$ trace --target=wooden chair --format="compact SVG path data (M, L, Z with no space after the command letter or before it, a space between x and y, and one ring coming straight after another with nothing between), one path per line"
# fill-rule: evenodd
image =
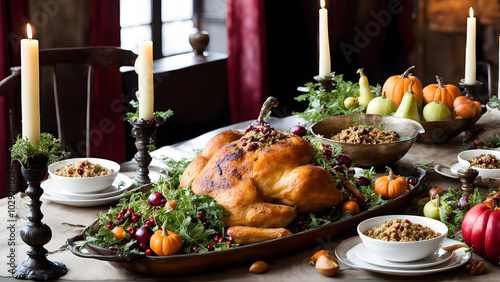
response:
M94 75L96 66L134 66L137 55L130 51L115 47L80 47L76 48L63 48L41 49L39 55L40 70L42 78L49 68L52 77L53 99L40 99L43 117L42 124L42 131L54 133L50 130L44 130L43 126L57 124L57 137L61 140L61 145L66 151L70 142L77 142L82 143L82 139L74 136L84 133L85 137L85 153L80 156L90 156L92 148L91 144L94 101ZM11 75L0 82L0 96L9 95L9 117L10 137L13 138L21 133L20 91L21 71L20 67L13 67ZM40 85L41 95L47 89L51 89L50 85ZM45 116L42 108L53 105L54 111L45 109ZM81 83L68 82L67 80L77 78ZM76 148L77 144L71 144L68 148ZM40 79L40 83L50 80ZM74 125L77 123L84 125L80 127ZM76 111L77 105L81 112ZM69 102L74 105L68 107Z
M137 55L130 51L114 47L79 47L77 48L63 48L41 49L39 55L39 63L41 67L48 66L52 68L52 79L57 127L57 135L61 142L62 147L65 148L67 143L66 141L70 136L69 131L75 132L74 128L73 118L68 118L63 115L66 105L63 100L68 100L68 94L63 94L62 89L75 88L74 84L69 86L62 79L58 79L62 72L73 76L78 74L70 74L69 70L77 65L86 69L86 103L85 107L86 111L85 126L85 156L90 156L91 148L91 136L93 112L94 90L94 74L96 66L133 66ZM12 74L0 82L0 95L4 95L16 89L19 89L21 72L20 67L12 67ZM20 115L15 100L11 105L10 116L11 136L15 136L20 133L19 127L17 126ZM74 95L77 89L71 89ZM75 97L70 97L70 99L75 99Z

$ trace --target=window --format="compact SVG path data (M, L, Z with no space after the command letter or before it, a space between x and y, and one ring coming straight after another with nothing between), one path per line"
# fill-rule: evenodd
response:
M193 0L120 0L121 47L136 52L138 51L138 42L142 40L152 40L154 45L154 57L157 58L188 52L192 50L188 40L189 36L193 31Z

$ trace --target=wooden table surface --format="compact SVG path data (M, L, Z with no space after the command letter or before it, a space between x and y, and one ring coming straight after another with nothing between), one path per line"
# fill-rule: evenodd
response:
M42 204L42 211L45 215L43 222L51 227L53 235L51 241L45 246L49 252L48 259L66 263L69 272L59 280L114 280L118 281L133 280L145 281L158 279L139 275L112 267L109 263L92 259L86 259L75 256L67 248L65 244L67 238L80 233L83 227L92 223L95 219L97 213L105 212L109 209L105 206L84 208L80 207L72 207L46 201ZM320 249L328 249L333 251L340 242L356 235L355 229L341 236L327 240L319 240L315 246L280 258L267 261L269 270L262 274L253 274L248 272L249 264L228 268L221 267L221 270L178 277L166 277L159 280L186 281L247 281L326 281L333 279L320 275L312 266L308 265L310 256ZM25 204L29 198L17 193L13 199L4 198L0 200L0 209L2 217L0 228L0 278L10 278L9 269L10 256L14 255L16 264L26 260L27 245L20 239L19 232L27 222L24 218L28 209ZM401 277L375 273L350 267L342 264L340 270L334 277L335 279L352 280L413 281L420 281L424 279L432 281L498 281L500 274L500 266L491 263L473 253L472 259L483 261L486 265L486 273L479 276L471 276L464 266L444 272L415 277ZM432 161L446 165L451 165L456 162L456 156L460 150L468 148L473 140L463 143L465 134L463 133L445 144L433 145L415 143L406 156L397 163L407 165L428 163ZM435 185L446 189L460 187L460 182L450 178L442 176L433 171L432 167L427 167L426 182L428 186ZM500 127L499 114L490 110L477 123L476 128L486 129ZM9 220L10 204L14 204L18 217ZM415 211L414 207L409 206L406 212L411 213ZM15 245L8 244L15 240Z

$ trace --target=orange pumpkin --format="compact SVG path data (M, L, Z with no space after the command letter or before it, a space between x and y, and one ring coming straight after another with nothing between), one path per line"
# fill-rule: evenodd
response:
M386 92L386 97L391 99L395 101L399 106L403 97L405 93L409 91L411 82L415 83L412 88L413 92L417 95L417 100L418 110L421 114L423 106L423 102L422 85L419 79L415 76L409 73L415 66L410 66L403 74L399 75L395 75L388 78L385 82L382 89L382 93Z
M357 214L361 211L360 210L359 206L356 202L352 201L348 201L344 203L342 209L342 213L344 213L346 211L350 212L352 215Z
M151 236L150 241L150 246L151 250L159 256L166 256L171 255L175 253L181 249L182 243L180 235L166 229L164 224L162 230L158 230Z
M403 194L407 191L408 187L406 180L402 177L394 174L392 170L388 167L386 167L389 174L385 176L380 177L374 182L375 193L381 196L386 199L393 199Z
M423 98L425 103L429 103L436 100L444 104L453 112L453 103L456 98L461 95L459 88L451 84L444 84L442 78L436 75L437 84L431 84L427 86L422 90L423 94Z
M470 118L475 116L477 111L476 106L473 102L472 100L465 96L460 96L455 99L453 104L455 113L462 118Z

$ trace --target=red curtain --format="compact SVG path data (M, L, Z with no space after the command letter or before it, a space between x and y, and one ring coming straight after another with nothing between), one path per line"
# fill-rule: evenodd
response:
M122 79L118 67L97 67L95 74L95 95L94 108L93 143L92 156L104 158L113 160L119 163L126 161L126 146L125 142L124 113L122 89ZM95 46L120 46L120 17L119 0L109 0L105 1L97 0L92 0L90 45Z
M231 114L231 120L233 123L257 118L262 104L267 96L268 83L267 78L267 66L265 32L265 17L264 0L228 0L227 5L228 59L228 83L229 99Z
M10 67L20 65L20 39L25 37L25 31L26 22L29 17L29 0L9 1L11 0L0 0L0 34L3 36L0 36L0 80L10 75ZM0 188L0 197L4 197L8 195L9 189L14 189L13 184L9 185L9 176L10 154L9 149L12 145L12 141L15 136L10 136L8 112L8 105L10 102L7 96L0 96Z

